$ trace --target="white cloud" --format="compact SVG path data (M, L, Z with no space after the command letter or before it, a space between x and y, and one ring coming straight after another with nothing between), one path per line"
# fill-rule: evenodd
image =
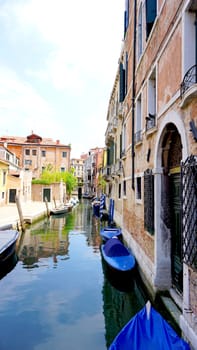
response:
M123 9L124 5L122 0L102 0L98 1L86 0L6 0L4 5L0 5L1 30L2 38L6 37L4 44L8 46L9 60L5 60L1 55L0 70L0 114L4 116L1 130L8 130L8 133L23 136L29 133L32 129L43 137L50 137L59 139L63 142L72 144L74 154L79 156L82 152L86 152L90 148L104 144L104 139L108 102L118 66L118 60L120 52L123 29ZM15 61L14 56L15 51L23 59L25 64Z

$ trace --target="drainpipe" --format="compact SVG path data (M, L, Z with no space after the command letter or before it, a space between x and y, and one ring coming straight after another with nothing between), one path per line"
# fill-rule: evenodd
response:
M134 19L133 38L133 74L132 93L132 155L131 153L132 159L132 188L134 191L135 187L135 167L134 169L135 163L135 151L134 147L135 145L134 140L135 134L134 130L135 126L135 78L136 60L136 20L137 4L137 0L134 0Z

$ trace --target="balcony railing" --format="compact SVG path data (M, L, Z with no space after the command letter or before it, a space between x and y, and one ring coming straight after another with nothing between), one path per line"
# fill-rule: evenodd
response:
M180 89L181 97L182 98L185 92L192 86L197 83L197 65L193 65L187 72L184 77L182 82L181 85Z
M103 176L106 177L110 176L111 174L111 166L106 166L108 167L103 168Z

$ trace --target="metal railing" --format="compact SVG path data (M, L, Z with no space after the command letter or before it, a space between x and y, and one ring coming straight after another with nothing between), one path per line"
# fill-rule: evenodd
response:
M192 267L197 270L197 156L190 155L186 160L181 166L182 191L182 220L183 242L183 260L188 266Z
M197 65L193 65L187 72L184 77L180 87L180 91L181 97L182 98L185 92L192 86L197 83Z

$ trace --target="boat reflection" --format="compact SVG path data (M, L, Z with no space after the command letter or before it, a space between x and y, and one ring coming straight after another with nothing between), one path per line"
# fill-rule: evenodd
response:
M0 264L0 280L2 279L9 273L14 269L18 261L18 257L15 251L14 252L7 260L6 258L6 261Z

